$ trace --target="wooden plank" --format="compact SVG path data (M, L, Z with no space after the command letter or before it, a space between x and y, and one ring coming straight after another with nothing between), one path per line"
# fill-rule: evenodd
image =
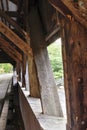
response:
M22 56L14 47L9 44L9 42L8 42L2 38L0 36L0 46L4 46L2 47L10 51L8 52L12 52L10 53L15 56L19 61L22 61Z
M26 54L28 55L28 54L32 56L32 50L29 46L29 44L28 46L26 42L25 42L20 38L10 29L4 24L0 21L0 32L4 35L12 42L21 50Z
M8 89L6 95L4 104L3 108L0 119L0 130L5 130L6 128L7 119L9 106L9 95L8 95L11 91L11 80L8 85Z

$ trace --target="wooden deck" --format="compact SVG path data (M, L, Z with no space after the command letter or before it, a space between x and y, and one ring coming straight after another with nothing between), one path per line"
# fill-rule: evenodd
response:
M0 113L1 113L3 102L8 88L8 85L12 77L12 74L3 74L1 75L0 76Z
M3 74L5 75L0 75L0 114L1 112L0 117L0 130L5 130L6 126L7 119L9 106L9 100L8 95L11 89L11 81L12 75L8 74L10 75Z

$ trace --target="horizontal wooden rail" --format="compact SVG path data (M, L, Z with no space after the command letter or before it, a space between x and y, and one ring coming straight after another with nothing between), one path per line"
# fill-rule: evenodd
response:
M18 90L19 94L19 102L22 116L24 122L25 130L43 130L43 129L40 125L40 124L37 119L32 109L27 100L27 99L24 94L20 86L19 87L19 92Z

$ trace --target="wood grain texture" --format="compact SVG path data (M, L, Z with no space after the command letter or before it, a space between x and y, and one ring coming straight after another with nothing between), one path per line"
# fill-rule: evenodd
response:
M37 69L38 78L40 86L41 98L42 105L43 111L43 113L51 116L55 116L62 117L63 115L59 99L56 86L55 81L53 75L52 69L50 63L48 55L47 48L43 48L45 49L41 49L38 53L38 54L35 55L35 61Z
M30 45L25 44L27 43L25 42L20 38L19 37L18 35L17 35L10 29L4 24L1 22L0 23L0 32L4 35L11 41L21 50L26 54L29 55L27 54L32 55L32 49L28 46Z
M86 78L87 72L86 60L87 60L86 56L87 54L87 49L86 51L87 45L86 43L87 39L87 32L83 27L82 25L77 22L73 20L67 22L66 20L62 19L61 24L62 30L61 34L63 45L63 58L64 68L65 86L66 97L67 109L67 130L85 130L87 127L86 122L87 116L87 108L86 103L87 105L86 95L86 91L87 87L86 86L87 82ZM82 120L85 123L83 124L82 125ZM85 101L85 105L84 103Z

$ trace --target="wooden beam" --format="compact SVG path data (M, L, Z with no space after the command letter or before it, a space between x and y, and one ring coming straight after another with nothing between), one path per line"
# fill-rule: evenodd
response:
M9 9L9 2L10 1L6 0L7 12Z
M1 10L0 11L0 16L3 18L16 29L24 38L27 36L27 33L22 29L21 28L14 20L9 17L6 13Z
M85 19L80 15L79 10L76 9L70 1L65 0L61 0L64 5L69 9L78 21L79 22L85 27L87 28L87 20Z
M5 16L7 14L9 17L18 17L18 13L15 11L5 11ZM10 18L10 19L11 19L12 18ZM13 20L12 19L12 21L13 21ZM16 23L16 22L15 21L15 23ZM21 28L21 30L22 30L22 29Z
M60 21L61 25L61 36L63 44L62 43L63 55L64 73L64 84L66 96L67 116L67 130L86 130L87 126L87 89L87 85L86 87L87 81L87 50L86 52L87 44L87 30L82 27L84 26L80 26L82 25L76 22L78 21L66 21L64 18ZM84 103L85 101L85 105Z
M26 81L25 77L26 71L26 62L27 58L25 54L23 54L22 69L22 87L26 87Z
M69 14L70 12L68 8L60 1L62 0L49 0L49 1L54 8L64 16L66 15L64 14Z
M26 54L28 55L28 54L32 56L32 50L29 46L29 44L28 46L26 42L25 42L19 37L10 29L4 24L0 21L0 32L5 36L12 42L15 44L13 45L15 45Z
M10 53L15 56L19 61L22 61L22 56L14 47L10 45L7 41L0 37L0 46L2 46L6 49L10 51L8 52L12 52Z
M3 12L4 10L3 0L0 1L1 3L1 5Z
M72 3L66 0L62 0L63 4L69 9L78 21L79 22L85 27L87 28L87 22L80 14L78 10L74 7Z
M63 15L67 17L67 15L72 15L73 13L73 15L76 19L76 20L82 24L86 29L87 27L87 20L83 18L84 17L80 15L79 10L80 9L76 9L72 3L71 1L63 0L58 1L60 0L49 0L49 1L53 7L57 10Z
M60 31L60 27L56 27L53 31L52 29L52 32L47 35L45 39L46 41L46 42L54 35L58 32Z

